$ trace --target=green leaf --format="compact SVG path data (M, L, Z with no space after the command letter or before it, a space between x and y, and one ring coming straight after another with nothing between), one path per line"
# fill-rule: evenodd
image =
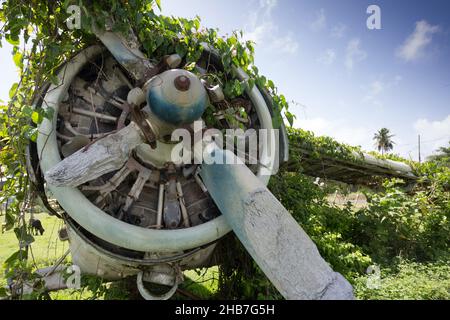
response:
M20 43L18 36L13 36L9 34L5 36L6 41L12 45L15 46L19 45Z
M54 115L55 111L53 107L47 107L49 108L45 109L44 117L47 119L52 120Z
M20 226L22 227L15 228L14 231L15 234L17 239L19 240L21 248L29 245L35 241L34 237L30 234L29 234L24 226Z
M10 265L13 261L22 260L26 257L26 251L21 249L19 249L19 250L15 252L11 255L4 261L4 265Z
M295 117L291 112L287 111L285 113L286 118L288 121L291 127L293 126L294 119Z
M43 118L41 114L35 111L32 114L31 118L33 122L33 123L38 124L40 124L41 123Z
M38 128L30 127L32 126L27 126L24 131L24 136L31 140L31 141L36 142L38 134Z
M156 3L159 10L161 11L161 0L155 0Z
M31 116L34 111L33 108L27 105L23 107L22 111L24 115L24 116L28 117L32 117Z
M6 230L10 230L14 225L15 221L15 216L10 212L12 211L8 210L5 215L5 220L6 224L5 228Z
M22 53L20 53L19 51L17 52L13 55L13 60L15 64L17 67L22 68Z
M251 78L247 81L249 89L250 90L252 90L255 84L255 80L252 78Z
M198 17L195 19L194 20L194 25L196 30L199 30L200 26L200 21Z
M12 99L16 93L17 92L18 84L19 83L14 83L11 87L9 91L9 98Z

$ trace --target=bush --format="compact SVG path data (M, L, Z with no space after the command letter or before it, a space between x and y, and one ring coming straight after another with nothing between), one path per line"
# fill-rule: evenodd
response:
M356 212L356 223L352 233L353 243L358 244L379 263L388 263L395 257L400 256L422 262L437 259L449 252L450 218L449 193L439 189L439 185L433 183L409 195L403 188L401 180L394 179L386 181L383 185L384 191L376 194L368 195L368 207Z
M318 186L313 179L300 173L282 171L276 176L272 178L269 187L274 194L290 212L316 244L321 254L331 265L333 269L343 274L350 282L354 282L373 262L389 267L399 257L418 262L432 262L441 259L448 259L450 251L450 197L446 187L446 178L448 169L438 168L434 179L430 169L433 165L426 165L428 182L424 184L420 183L411 190L407 191L402 180L395 179L387 180L383 183L383 190L376 193L365 193L368 200L368 206L356 211L350 204L340 207L330 204L325 197L336 189L326 185Z

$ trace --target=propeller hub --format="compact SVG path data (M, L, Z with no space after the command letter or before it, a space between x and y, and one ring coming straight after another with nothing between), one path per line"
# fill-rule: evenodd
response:
M174 84L177 90L181 91L185 91L189 90L190 84L190 82L189 78L184 75L179 75L181 76L176 77L174 81Z
M152 78L146 86L147 92L147 102L153 114L160 119L167 123L174 125L179 125L188 124L193 122L201 117L205 109L208 100L206 91L199 78L192 73L188 71L180 69L173 69L164 72Z

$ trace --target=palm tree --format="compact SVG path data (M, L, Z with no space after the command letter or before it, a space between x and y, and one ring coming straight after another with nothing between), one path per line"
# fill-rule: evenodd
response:
M445 147L445 146L439 148L436 153L432 155L427 158L428 161L435 161L447 166L450 167L450 140L449 142L449 146Z
M390 134L390 130L386 128L382 128L374 135L373 140L375 140L376 141L375 146L378 150L379 152L380 150L383 156L385 152L388 152L393 149L393 144L395 144L396 143L392 141L393 134Z

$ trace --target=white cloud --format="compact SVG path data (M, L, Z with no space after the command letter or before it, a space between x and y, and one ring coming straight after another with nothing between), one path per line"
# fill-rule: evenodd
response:
M308 119L297 117L294 122L294 127L312 131L316 135L321 136L323 135L332 137L338 141L341 142L356 146L360 145L364 150L373 150L373 145L372 138L373 134L372 130L367 127L360 126L356 126L343 119L336 119L330 120L320 117Z
M425 118L419 119L413 124L414 129L416 133L421 135L421 150L424 156L430 155L440 147L448 144L450 137L450 113L447 117L439 121L431 121Z
M271 48L276 50L279 52L283 52L293 54L298 51L298 46L299 48L298 42L294 40L291 33L283 37L273 39L271 44Z
M251 40L258 44L261 44L268 33L272 32L275 28L275 27L272 21L271 15L273 8L275 8L277 4L277 0L260 0L258 8L249 15L250 26L247 29L244 35L244 40Z
M316 16L315 20L311 22L310 27L312 30L316 32L325 29L326 25L326 18L325 11L323 8L316 12Z
M278 2L277 0L260 0L259 3L260 7L265 9L264 10L268 13L270 13L274 7L275 8L277 6Z
M317 61L322 64L326 65L330 65L335 61L336 57L336 52L332 49L327 49L318 57Z
M274 29L274 25L270 22L267 22L260 24L253 27L248 31L245 32L244 36L244 40L250 40L254 42L259 45L263 43L265 39L264 39L267 35L269 33Z
M341 23L339 23L339 24L333 27L330 34L331 34L332 37L338 39L343 38L347 29L347 26Z
M281 52L292 54L296 53L299 47L298 43L294 38L292 32L285 35L280 34L278 26L274 22L272 16L272 11L278 4L277 0L260 0L258 8L254 11L250 13L249 18L250 23L245 29L244 40L253 40L258 46L263 44L268 48Z
M424 56L426 47L430 45L432 41L432 36L440 30L439 26L430 25L429 23L424 20L416 22L415 30L404 42L397 50L396 55L402 59L407 62L415 61L421 57Z
M368 88L368 92L366 94L363 99L363 102L371 104L375 106L376 107L382 107L382 103L379 99L379 95L385 90L385 85L382 81L378 80L376 80L371 83Z
M384 81L383 78L380 78L371 82L368 86L362 88L367 92L363 98L361 102L367 103L379 108L383 107L382 99L382 95L391 88L398 85L402 79L401 75L397 75L390 81Z
M345 61L345 65L348 70L352 70L354 68L355 64L362 61L367 58L367 53L362 49L361 48L360 40L356 38L355 38L351 40L350 40L347 46L346 51Z

